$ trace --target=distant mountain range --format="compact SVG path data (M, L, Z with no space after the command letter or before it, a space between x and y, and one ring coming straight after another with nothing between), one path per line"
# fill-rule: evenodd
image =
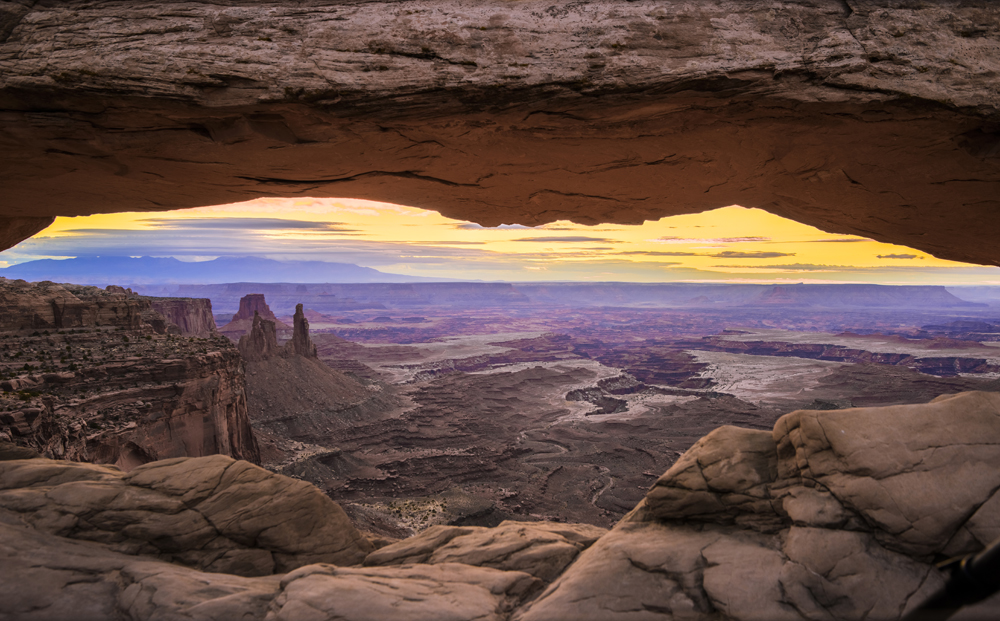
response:
M127 286L133 284L213 284L252 281L262 283L307 283L326 282L349 283L391 283L434 282L440 279L391 274L353 264L316 261L280 261L257 257L220 257L211 261L185 262L172 258L100 256L57 260L49 259L30 261L0 270L0 277L33 281L49 281L102 286L114 284Z

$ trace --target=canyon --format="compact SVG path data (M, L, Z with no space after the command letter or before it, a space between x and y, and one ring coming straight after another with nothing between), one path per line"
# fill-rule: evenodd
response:
M189 414L221 394L238 397L237 349L221 337L190 337L122 288L79 302L82 292L41 283L55 303L16 306L5 335L5 434L44 453L0 443L0 619L211 619L392 618L402 609L413 619L897 619L944 583L936 561L977 551L998 537L998 411L988 338L997 322L987 308L907 309L891 322L866 309L776 311L745 309L737 326L730 311L561 308L551 314L570 328L552 336L537 315L464 308L446 317L415 308L362 316L357 306L313 317L318 356L345 376L414 403L372 432L437 446L391 454L361 435L345 438L367 462L330 448L293 475L313 478L335 493L353 494L342 510L314 486L219 455L97 465L60 459L30 426L57 403L77 407L57 381L80 377L71 365L106 368L111 392L156 388L160 346L175 349L192 370L222 364L210 376L234 378L222 392L210 385ZM735 204L757 207L831 231L900 243L944 258L999 265L1000 95L997 86L1000 9L988 2L847 0L840 2L526 2L426 0L407 2L18 2L0 2L0 247L9 247L47 227L53 216L219 204L262 196L353 196L425 207L485 225L632 222ZM635 488L609 485L605 467L630 485L643 451L593 443L593 429L639 420L619 437L634 442L673 412L690 425L669 438ZM542 472L572 508L614 527L514 521L425 526L460 504L448 521L498 519L545 501ZM498 456L522 468L521 488L438 492L443 467L470 488L497 471ZM543 422L509 447L539 451L540 466L513 450L500 454L486 438L515 436L518 409ZM600 465L591 480L569 459L588 452L630 458ZM660 339L647 352L620 338L637 327ZM366 528L422 533L403 541L357 531L345 514ZM433 433L445 414L469 451ZM996 617L996 598L959 613L968 619ZM187 427L231 438L217 423L183 417ZM119 430L100 413L71 411L80 421ZM890 337L960 339L915 347ZM491 415L477 418L464 411L468 394ZM764 330L826 333L818 342ZM83 455L83 424L67 445ZM558 466L578 477L559 488ZM399 471L419 475L408 490Z
M147 462L172 457L223 454L259 463L259 452L247 418L244 371L238 351L224 338L212 333L206 338L180 335L181 329L152 309L156 303L118 287L98 288L0 280L5 305L0 318L6 330L0 332L0 436L30 447L50 457L113 464L128 469ZM185 326L214 329L209 300L166 301L173 311L184 308Z

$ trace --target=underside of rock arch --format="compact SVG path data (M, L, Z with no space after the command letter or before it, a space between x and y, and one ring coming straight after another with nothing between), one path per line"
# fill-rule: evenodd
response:
M673 2L595 0L571 3L442 0L394 2L60 2L21 0L0 3L0 216L6 217L4 248L43 227L51 216L202 206L269 196L356 197L420 206L488 225L554 221L630 223L735 204L765 209L833 232L852 233L915 247L941 257L987 264L1000 264L995 238L1000 222L1000 9L990 2L759 1Z

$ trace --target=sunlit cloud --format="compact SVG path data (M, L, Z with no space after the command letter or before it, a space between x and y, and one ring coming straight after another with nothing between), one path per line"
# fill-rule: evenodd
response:
M715 258L729 258L752 259L765 259L791 256L795 256L795 253L789 253L765 251L724 251L709 255Z
M173 257L188 262L210 258L255 256L284 261L317 261L353 264L395 274L455 279L504 280L630 281L829 282L935 283L939 284L1000 282L1000 268L980 267L942 260L911 249L854 236L833 234L759 210L732 206L709 212L676 216L638 225L579 225L562 220L535 227L512 223L491 227L451 219L429 210L356 199L266 198L243 203L169 212L109 214L74 218L58 218L52 228L0 254L0 266L47 258L127 256ZM772 259L787 259L782 265L767 265Z
M686 238L671 236L665 236L648 241L659 243L678 244L692 244L697 243L701 244L730 243L763 242L771 241L770 237L757 236L735 237L709 238Z
M702 256L697 253L678 251L674 252L668 251L652 251L645 250L641 251L619 251L614 254L619 255L655 256L669 256L673 257L686 256Z
M316 230L330 232L360 232L356 228L342 228L345 223L337 222L323 222L274 218L235 218L148 218L140 221L156 228L169 229L215 229L286 230ZM75 232L82 231L78 228Z
M455 229L464 230L528 230L534 228L532 227L516 224L502 224L495 227L487 227L474 223L460 223L462 224L453 225Z
M546 237L520 238L511 240L517 242L531 242L554 243L585 242L616 243L616 241L608 238L601 238L582 236L564 236L562 237Z

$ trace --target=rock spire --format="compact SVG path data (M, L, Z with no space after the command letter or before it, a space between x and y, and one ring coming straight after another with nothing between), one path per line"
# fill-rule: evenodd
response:
M304 314L302 303L296 305L296 309L293 320L293 335L292 340L285 344L285 355L298 355L311 358L317 358L317 350L315 345L311 341L309 334L309 323Z
M258 311L254 311L252 324L250 330L239 339L238 346L241 355L247 360L264 360L270 358L280 351L277 344L275 322L262 318Z
M302 304L297 304L294 319L293 339L285 343L284 348L279 348L277 341L276 322L262 317L258 311L254 311L252 324L248 332L239 338L238 348L241 354L247 360L257 361L264 360L276 356L287 358L298 356L313 358L317 358L317 351L309 336L309 323L305 317Z

